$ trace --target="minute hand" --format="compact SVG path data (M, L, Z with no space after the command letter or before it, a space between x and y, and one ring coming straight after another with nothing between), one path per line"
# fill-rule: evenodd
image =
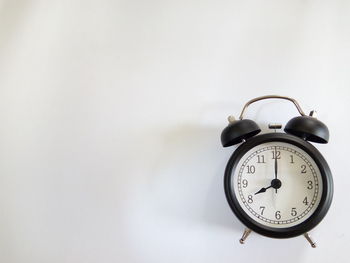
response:
M277 150L275 146L275 161L274 165L275 171L275 179L277 179L278 166L277 161ZM277 193L277 189L275 189L276 194Z

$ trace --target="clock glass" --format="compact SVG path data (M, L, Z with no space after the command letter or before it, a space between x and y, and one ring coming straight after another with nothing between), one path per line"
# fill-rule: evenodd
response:
M320 203L323 189L321 173L317 165L311 156L296 145L284 142L273 141L263 143L253 147L243 155L232 172L230 179L230 183L239 205L248 216L253 220L265 226L276 228L286 228L298 225L308 219L315 211Z

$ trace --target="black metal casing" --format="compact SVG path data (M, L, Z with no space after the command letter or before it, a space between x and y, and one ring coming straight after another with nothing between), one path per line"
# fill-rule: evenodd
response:
M245 226L254 231L265 236L276 238L288 238L297 236L306 233L316 226L324 217L328 211L332 201L333 193L333 181L330 169L326 161L319 151L312 145L308 142L296 136L284 133L269 133L267 134L259 135L251 138L239 146L234 152L230 158L226 167L224 179L224 187L227 200L233 212ZM233 187L231 184L232 180L231 179L238 163L245 153L249 151L252 148L260 144L274 141L283 142L292 144L307 152L317 165L320 171L323 184L323 190L320 202L314 213L307 219L298 225L285 228L275 228L262 225L248 216L241 207L235 195Z

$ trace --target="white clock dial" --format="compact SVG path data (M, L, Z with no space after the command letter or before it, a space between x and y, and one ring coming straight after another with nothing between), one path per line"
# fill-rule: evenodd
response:
M303 150L292 144L274 141L261 144L254 147L244 154L238 163L231 178L231 185L234 189L235 194L239 204L246 214L254 220L266 226L277 228L285 228L294 226L303 222L307 219L314 213L320 202L323 188L321 174L319 169L314 160Z

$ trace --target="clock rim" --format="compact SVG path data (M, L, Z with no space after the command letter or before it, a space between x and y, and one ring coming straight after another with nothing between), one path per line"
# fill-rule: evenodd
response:
M284 133L268 133L253 137L242 144L233 152L226 166L224 180L224 186L226 198L233 212L237 217L245 226L254 231L265 236L276 238L289 238L301 235L309 231L315 227L320 223L327 213L331 204L333 195L333 181L331 171L326 161L320 152L310 143L296 136ZM235 194L233 187L231 187L231 178L236 167L239 161L243 156L247 152L252 148L266 142L272 142L274 141L289 143L305 151L314 160L320 171L323 185L323 189L321 199L319 205L311 216L300 224L291 227L281 228L276 228L264 225L251 218L241 207Z

